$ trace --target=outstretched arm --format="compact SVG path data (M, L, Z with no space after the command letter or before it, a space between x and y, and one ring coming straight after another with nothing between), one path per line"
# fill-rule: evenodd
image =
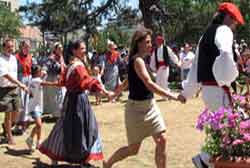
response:
M61 87L61 84L57 81L42 81L41 84L43 86L48 86L57 87Z
M164 97L168 97L172 99L177 100L177 96L174 94L170 92L165 90L155 83L154 83L150 77L150 76L146 68L144 61L143 62L142 58L136 58L135 62L134 63L134 67L136 72L139 77L143 82L148 89L152 92Z
M23 90L28 93L29 93L29 90L26 85L22 83L16 79L13 78L8 74L2 76L7 79L14 84L15 84Z
M117 96L121 94L122 91L127 89L128 87L128 79L125 79L117 88L115 91L115 95Z

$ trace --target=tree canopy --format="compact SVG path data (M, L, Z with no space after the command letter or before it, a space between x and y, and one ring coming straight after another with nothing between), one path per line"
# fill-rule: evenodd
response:
M9 8L3 5L0 5L0 39L4 38L5 37L16 37L20 35L20 33L19 29L22 25L21 19L20 18L15 12L11 12Z
M102 22L106 22L108 26L102 30L110 29L110 23L112 26L113 30L119 34L121 27L135 27L138 23L143 22L145 26L152 29L154 33L163 33L168 41L175 41L180 43L187 42L197 42L202 33L210 22L214 13L215 13L219 3L224 0L143 0L139 0L139 9L133 9L128 6L125 0L104 0L98 5L94 4L94 0L42 0L41 4L32 3L20 8L20 11L24 12L32 24L40 26L42 31L48 31L62 35L63 35L81 28L85 33L85 40L87 41L91 36L94 37L99 34L97 28L101 26L104 27ZM230 0L240 7L246 21L246 25L240 27L238 33L238 38L243 38L248 39L250 34L249 23L250 16L249 16L248 11L250 11L250 1L246 0Z
M183 43L184 41L191 42L197 42L202 33L206 28L209 23L210 23L213 16L217 9L219 3L224 2L224 0L181 0L183 1L175 0L154 0L158 9L158 14L155 9L153 13L149 10L145 10L148 14L144 16L151 15L151 24L156 25L156 29L152 26L155 29L154 32L160 32L165 35L166 39L169 41L174 41ZM231 2L235 3L240 9L246 22L246 24L242 26L238 29L237 36L238 39L242 38L249 39L250 33L249 25L249 21L250 1L248 0L231 0ZM146 4L150 4L153 0L139 0ZM146 18L144 19L150 19Z

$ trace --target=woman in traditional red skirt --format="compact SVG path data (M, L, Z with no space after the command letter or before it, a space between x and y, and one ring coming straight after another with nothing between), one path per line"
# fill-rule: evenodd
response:
M67 91L64 102L62 113L62 117L58 120L47 139L43 142L39 148L40 152L46 155L53 161L57 164L57 161L64 161L72 163L78 163L85 166L88 165L90 160L102 160L103 158L101 142L98 132L97 122L95 116L93 112L87 96L84 91L87 90L93 91L97 91L106 96L111 97L113 93L105 90L102 86L97 80L90 77L82 61L85 56L86 50L85 44L81 41L77 41L72 44L72 52L73 56L71 59L71 63L66 72L64 76L62 81L62 85L66 87Z

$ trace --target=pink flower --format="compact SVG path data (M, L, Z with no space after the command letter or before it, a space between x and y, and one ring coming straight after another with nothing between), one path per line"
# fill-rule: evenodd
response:
M222 140L223 144L223 145L227 145L231 143L231 142L230 138L226 135L225 135Z
M250 142L250 134L248 133L249 134L244 134L243 137L246 142Z
M208 122L210 119L211 114L210 113L208 109L206 108L199 116L196 124L196 128L201 131L202 131L204 127Z
M236 101L240 101L245 100L245 97L240 95L236 95L236 94L232 96L233 100Z
M250 129L250 120L245 120L247 121L241 121L240 124L240 129Z
M237 124L236 122L237 120L240 116L240 114L235 112L236 113L231 112L230 113L229 112L227 116L228 122L228 127L231 128L235 128Z
M235 145L243 144L245 141L240 139L235 139L237 140L234 140L232 144Z

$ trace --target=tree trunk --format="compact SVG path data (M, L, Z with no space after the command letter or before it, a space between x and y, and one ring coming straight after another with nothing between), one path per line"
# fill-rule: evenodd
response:
M66 45L68 41L67 42L67 37L68 33L66 31L63 35L63 44Z
M159 4L160 2L160 0L139 0L139 9L141 10L143 18L144 26L147 28L149 28L153 30L154 32L153 20L152 11L150 9L151 6L155 4Z
M42 32L42 43L44 47L45 45L45 31L41 30Z

